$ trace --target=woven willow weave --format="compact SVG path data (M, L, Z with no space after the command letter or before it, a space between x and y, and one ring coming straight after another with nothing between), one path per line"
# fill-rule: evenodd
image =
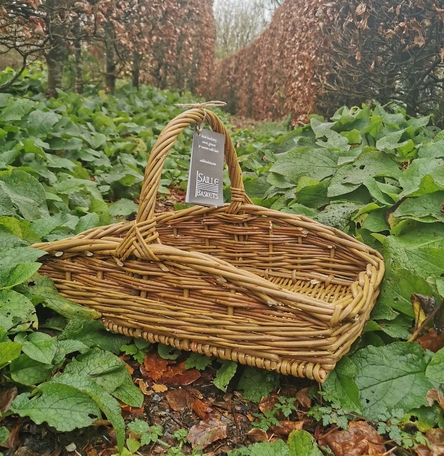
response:
M244 191L241 172L233 144L225 127L215 113L197 107L183 113L171 121L160 135L149 157L136 220L92 229L69 239L33 245L49 253L43 259L42 273L51 277L62 295L80 304L99 311L107 328L112 331L170 345L179 348L322 382L360 334L375 302L384 271L383 261L379 253L338 230L325 226L306 217L284 213L254 205ZM155 213L155 204L162 171L168 152L183 129L190 125L201 124L204 119L214 131L226 135L225 157L231 182L231 203L219 208L194 206L176 212Z

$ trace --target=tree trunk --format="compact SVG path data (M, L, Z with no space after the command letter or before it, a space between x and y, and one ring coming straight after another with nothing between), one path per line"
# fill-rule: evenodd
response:
M74 43L75 63L75 88L76 92L80 94L83 93L83 83L82 60L82 55L80 29L80 25L78 21L76 21L73 28L74 32L75 39Z
M65 25L63 19L63 12L59 0L47 0L46 4L47 10L46 20L49 39L49 49L45 56L47 64L48 75L46 95L48 98L53 97L57 97L57 89L61 89L64 64L65 62L66 52L65 33L66 35Z
M113 24L111 22L107 22L104 27L105 31L105 41L106 63L105 81L107 92L113 93L115 89L116 79L116 72L115 45L115 33Z
M133 51L132 73L132 86L137 89L139 89L140 69L142 58L142 54L136 51Z

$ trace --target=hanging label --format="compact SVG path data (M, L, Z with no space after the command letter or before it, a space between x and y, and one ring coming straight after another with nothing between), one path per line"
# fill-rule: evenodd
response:
M224 153L225 135L208 130L202 129L200 133L194 132L193 139L189 177L186 198L186 202L206 206L223 206L223 173Z

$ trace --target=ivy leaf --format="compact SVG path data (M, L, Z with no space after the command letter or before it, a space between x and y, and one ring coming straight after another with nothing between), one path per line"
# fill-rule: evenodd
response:
M433 384L426 378L425 372L431 356L415 343L396 342L382 347L369 346L355 353L351 358L357 369L355 380L358 387L365 418L379 420L394 410L402 410L404 413L411 409L427 405L426 396L428 390L433 388Z
M30 399L30 393L24 393L17 396L12 403L11 410L23 417L28 415L37 425L46 422L61 432L69 432L75 429L89 426L101 416L100 410L93 399L86 394L68 385L53 383L46 383L39 386L34 393L41 393L37 397Z

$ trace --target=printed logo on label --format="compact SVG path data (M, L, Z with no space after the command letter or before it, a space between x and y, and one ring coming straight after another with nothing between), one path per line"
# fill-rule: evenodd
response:
M218 199L219 179L214 177L206 176L201 172L197 171L196 176L196 182L195 197L202 197L214 199Z

